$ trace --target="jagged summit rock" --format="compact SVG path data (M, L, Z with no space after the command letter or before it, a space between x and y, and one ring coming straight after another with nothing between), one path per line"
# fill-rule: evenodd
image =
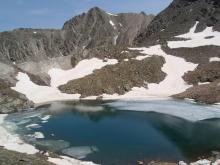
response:
M215 30L220 31L220 1L216 0L174 0L169 6L158 15L155 18L146 29L145 31L139 34L135 40L135 44L140 45L153 44L158 43L155 41L162 40L167 40L177 35L183 34L189 31L190 28L194 25L196 21L200 21L196 29L196 32L200 32L204 30L208 26L213 26Z
M68 33L74 33L78 39L76 43L85 48L91 48L96 46L105 45L117 45L115 44L131 45L138 32L147 27L152 20L154 16L152 15L147 15L144 13L123 13L115 15L110 13L108 13L98 7L94 7L87 12L73 18L68 21L64 24L63 29L64 30L68 31Z
M8 32L4 32L0 33L0 60L6 63L13 63L11 62L22 63L28 61L36 61L47 60L51 58L71 55L84 56L78 54L82 54L82 50L87 49L91 49L95 47L102 46L127 45L131 45L138 32L147 27L153 18L153 15L147 15L142 13L138 14L130 13L124 13L116 15L111 14L106 12L98 7L94 7L87 12L80 15L74 17L65 23L62 29L58 30L48 29L18 29Z

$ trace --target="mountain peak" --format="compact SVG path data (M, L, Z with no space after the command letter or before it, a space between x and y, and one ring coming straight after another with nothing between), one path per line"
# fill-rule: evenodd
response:
M94 7L90 9L89 9L88 13L105 13L105 11L100 8L96 6Z

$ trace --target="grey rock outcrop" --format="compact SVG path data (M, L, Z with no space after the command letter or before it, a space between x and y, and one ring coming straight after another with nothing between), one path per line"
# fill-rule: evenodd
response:
M11 89L11 84L1 79L0 80L0 113L11 113L21 111L25 109L28 109L33 107L34 106L33 102L29 101L24 95L17 92Z
M120 95L124 94L129 91L134 87L143 87L143 86L147 88L148 83L158 83L162 81L167 76L161 69L165 61L163 57L156 56L152 56L141 61L132 59L128 61L124 61L118 64L114 65L110 65L96 71L92 74L76 80L70 81L66 84L59 87L60 90L65 93L72 94L77 93L81 94L81 97L94 96L99 96L103 94L114 94L116 93Z
M116 16L107 13L99 8L95 7L88 11L88 12L78 16L74 17L65 23L62 29L58 30L48 29L18 29L8 32L4 32L0 33L0 61L7 63L15 63L17 64L30 61L34 62L38 62L44 60L49 60L52 58L66 56L70 55L78 57L83 58L83 49L91 49L99 46L126 45L130 45L133 41L138 32L147 27L153 18L153 15L147 15L143 13L137 14L129 13L119 14Z
M204 30L208 26L213 26L215 30L220 31L220 0L174 0L169 6L158 15L154 19L146 29L146 30L138 35L134 42L135 44L140 45L151 45L160 42L164 42L164 41L173 39L174 36L186 33L195 23L196 21L200 21L195 31L198 32Z

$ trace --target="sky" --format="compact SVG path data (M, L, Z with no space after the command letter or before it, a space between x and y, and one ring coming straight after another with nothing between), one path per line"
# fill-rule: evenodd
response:
M96 6L101 8L106 11L114 14L124 12L139 12L143 11L148 14L157 14L165 8L170 4L172 0L0 0L0 31L4 31L11 30L17 28L54 28L58 29L62 27L65 21L66 21L74 16L87 11L91 8Z

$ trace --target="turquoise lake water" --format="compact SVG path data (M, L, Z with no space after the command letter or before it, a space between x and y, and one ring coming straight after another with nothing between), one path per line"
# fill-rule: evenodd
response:
M154 160L163 161L177 161L181 160L190 161L196 160L197 157L211 153L214 150L220 150L220 120L217 112L218 108L183 102L172 101L132 102L108 102L84 101L73 103L67 102L55 103L42 106L35 111L9 115L6 121L14 124L16 127L15 131L26 141L34 145L41 150L50 150L59 154L65 155L106 165L124 165L135 164L136 161L141 160L150 161ZM171 111L175 110L184 113L184 109L188 114L181 118L179 113L172 115ZM200 118L204 118L205 115L216 116L209 119L201 120L196 120L196 112ZM36 132L40 132L45 137L40 139L35 136ZM198 109L202 112L212 112L212 114L206 113L202 116ZM164 113L157 112L164 108ZM195 110L195 114L188 110ZM190 114L195 117L190 119Z

